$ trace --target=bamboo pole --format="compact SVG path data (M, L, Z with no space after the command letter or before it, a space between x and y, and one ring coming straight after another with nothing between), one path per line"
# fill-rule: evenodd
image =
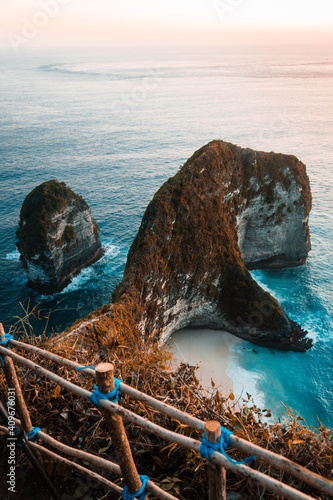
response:
M126 484L130 493L134 493L140 490L142 486L141 481L134 462L124 426L121 415L118 415L111 413L106 409L102 407L98 409L104 418L109 433L111 437L117 460L119 464ZM97 385L101 393L107 394L114 390L115 386L114 377L114 366L110 363L101 363L95 368Z
M211 457L213 462L219 464L241 476L251 478L254 482L271 491L290 500L313 500L313 498L298 491L256 470L254 470L244 465L237 465L230 462L222 455L218 452L214 452ZM144 429L165 439L200 453L200 442L186 436L178 434L163 428L134 413L111 402L106 400L101 400L100 405L112 412L119 415ZM87 399L91 397L91 392L77 386L57 375L41 367L37 364L11 351L7 354L17 361L55 382L71 392ZM333 482L327 481L328 486L333 490ZM0 347L0 354L6 349Z
M208 492L209 500L226 500L226 469L222 466L218 464L212 463L208 463L207 469L208 487ZM208 421L205 425L205 436L208 441L215 444L220 440L221 434L221 427L219 422L215 421Z
M230 446L238 449L250 455L255 455L260 459L278 469L282 470L314 488L319 490L333 497L333 483L325 478L293 462L287 458L265 449L236 436L232 434L229 438ZM120 389L121 392L152 406L159 411L193 428L203 432L205 424L204 422L186 413L143 393L121 382ZM74 369L81 367L81 365L77 363L52 353L46 351L35 346L14 340L10 340L10 344L22 348L40 355L46 358ZM83 368L82 373L95 377L95 371L90 368Z

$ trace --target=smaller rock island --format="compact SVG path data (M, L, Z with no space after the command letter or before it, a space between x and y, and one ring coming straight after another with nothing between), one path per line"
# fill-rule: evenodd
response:
M99 260L103 254L99 234L99 226L91 215L90 208L84 199L72 191L65 183L54 180L49 180L36 187L25 199L21 208L19 226L16 233L17 239L16 245L21 255L21 260L28 276L28 286L41 293L48 294L59 292L68 285L72 278L84 268Z

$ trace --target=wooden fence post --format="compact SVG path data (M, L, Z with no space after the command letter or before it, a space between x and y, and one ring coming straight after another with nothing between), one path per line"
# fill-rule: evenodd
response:
M109 410L102 407L98 408L104 418L107 426L108 431L111 437L118 463L120 467L126 484L130 493L134 493L140 490L142 486L140 478L135 465L121 415L112 414ZM100 363L95 369L96 377L96 381L99 391L106 394L110 392L115 388L114 377L114 365L110 363Z
M209 463L207 468L208 488L208 492L209 500L226 500L226 469L218 464ZM221 429L219 421L209 421L205 423L205 436L208 441L215 444L218 442L221 436Z
M26 433L31 432L33 428L29 412L24 399L13 361L9 356L3 355L4 371L7 382L8 388L15 390L15 408L21 421L22 427ZM5 332L2 323L0 323L0 341L4 338Z
M16 372L14 363L10 356L3 355L2 357L4 366L3 366L8 388L9 389L14 389L15 393L15 412L16 410L21 422L21 426L26 433L32 432L33 428L29 411L26 405L18 378ZM58 494L42 466L43 462L39 453L37 451L36 457L27 445L23 443L23 450L27 457L55 498L60 500L60 495ZM2 322L0 325L0 341L4 339L5 333Z

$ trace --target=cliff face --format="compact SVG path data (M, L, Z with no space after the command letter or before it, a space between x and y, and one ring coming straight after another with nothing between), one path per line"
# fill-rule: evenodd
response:
M244 180L247 186L238 193L232 195L237 206L236 226L240 251L248 269L269 269L296 266L304 263L310 249L310 240L308 223L311 206L311 195L309 182L304 165L292 156L270 154L237 148L246 176Z
M103 255L99 235L99 227L92 217L89 206L83 199L72 191L63 183L52 180L44 183L33 190L26 198L21 209L19 225L17 232L17 246L21 254L21 259L26 270L28 278L28 286L42 293L52 293L61 291L80 270L98 260Z
M116 303L130 304L143 337L152 336L165 343L174 331L188 326L224 329L240 337L260 345L282 349L303 350L311 346L300 326L289 319L276 300L267 293L253 280L245 266L270 268L302 264L310 248L308 218L311 207L310 188L304 165L293 156L252 151L221 141L213 141L196 152L173 178L169 179L156 194L147 209L129 253L123 279L113 295Z

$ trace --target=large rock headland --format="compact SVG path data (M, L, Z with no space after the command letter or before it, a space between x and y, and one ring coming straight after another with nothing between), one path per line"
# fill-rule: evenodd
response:
M61 291L71 280L81 270L95 262L103 255L99 234L99 229L98 225L91 215L91 210L83 198L72 191L65 183L54 180L50 180L36 187L25 199L21 208L19 224L17 231L17 246L28 277L28 286L37 291L44 294L50 294Z
M254 281L247 269L261 268L270 269L303 264L310 249L310 239L308 222L311 205L310 185L304 164L294 156L256 151L216 140L196 151L175 176L164 183L146 209L139 231L130 249L123 278L113 295L113 301L124 306L135 319L138 330L143 338L153 338L165 343L173 332L185 327L221 329L259 345L286 350L304 351L312 345L299 325L290 319L277 301Z

